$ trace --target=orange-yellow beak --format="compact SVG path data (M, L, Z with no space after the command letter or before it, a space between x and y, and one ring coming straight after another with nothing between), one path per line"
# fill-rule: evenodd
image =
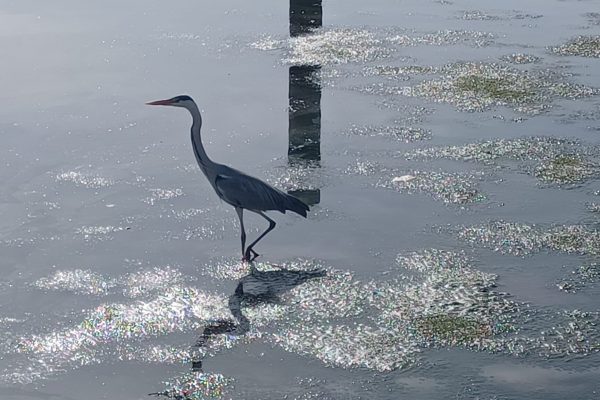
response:
M168 105L172 104L171 100L169 99L167 100L159 100L146 103L146 105Z

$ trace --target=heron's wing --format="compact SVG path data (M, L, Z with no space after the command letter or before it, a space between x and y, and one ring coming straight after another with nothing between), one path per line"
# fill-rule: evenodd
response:
M264 211L267 210L278 210L285 213L286 207L286 198L288 195L265 183L256 178L243 174L220 174L216 177L215 184L217 191L225 201L234 206L252 210Z
M308 206L298 199L277 189L258 179L244 174L236 170L231 169L226 172L217 175L215 182L215 187L218 193L225 201L234 206L256 211L278 210L283 213L289 210L306 217L309 210Z

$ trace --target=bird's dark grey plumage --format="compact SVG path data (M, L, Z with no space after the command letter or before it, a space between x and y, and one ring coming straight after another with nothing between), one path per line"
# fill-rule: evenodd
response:
M284 213L289 210L306 218L309 207L297 198L271 186L263 181L232 168L212 161L205 152L201 139L201 129L202 121L199 109L191 97L184 95L180 95L167 100L162 100L146 103L152 105L166 105L186 108L192 116L191 138L193 150L199 166L220 198L235 208L240 220L241 232L242 255L244 260L252 261L259 255L252 249L263 237L275 227L276 223L263 212L273 210ZM243 209L259 214L269 222L269 227L253 242L245 248L246 236L243 219Z

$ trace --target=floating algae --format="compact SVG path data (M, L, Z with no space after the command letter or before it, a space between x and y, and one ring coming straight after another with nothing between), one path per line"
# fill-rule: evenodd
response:
M103 295L108 293L109 289L115 285L115 283L99 274L95 273L90 270L75 269L73 270L61 270L56 272L50 277L38 279L34 284L37 288L49 290L67 291L84 294Z
M164 267L157 267L147 270L143 270L115 278L107 278L88 269L60 270L48 277L44 277L37 280L33 285L40 289L59 291L66 291L78 294L85 294L106 295L110 291L114 292L117 289L121 289L124 295L132 298L144 296L166 290L170 287L182 283L182 274L177 270L169 266Z
M399 266L421 273L422 279L413 279L402 285L389 281L385 283L376 283L372 300L374 307L381 312L378 323L388 328L406 332L409 337L421 347L444 346L463 346L469 348L486 350L494 336L514 329L514 318L519 314L519 305L509 299L508 295L495 291L497 276L473 269L471 262L464 254L434 249L430 249L399 256L398 260Z
M415 325L417 331L427 339L435 343L436 342L448 343L452 345L466 344L471 343L482 338L491 336L492 332L492 326L487 323L480 322L475 319L457 316L442 315L433 315L425 316L416 320Z
M535 253L545 249L568 253L574 253L584 255L600 255L600 232L595 229L581 225L567 225L544 229L535 225L530 225L522 223L514 223L502 221L492 221L487 224L462 228L456 231L457 236L461 239L466 241L472 245L480 245L501 253L517 255L526 255Z
M409 300L409 312L419 319L424 316L437 316L444 315L474 318L484 321L506 312L516 311L516 304L508 299L507 295L495 291L497 276L474 269L471 260L463 253L459 253L434 249L430 249L398 257L398 262L400 266L421 271L423 278L422 282L408 284L403 295Z
M409 160L416 159L427 159L444 158L463 161L474 161L493 165L498 160L535 161L550 159L558 157L562 154L582 150L582 146L575 140L542 136L511 139L500 139L471 143L460 146L435 147L418 149L405 153L405 157Z
M447 204L463 205L485 201L486 195L479 190L478 183L484 179L486 174L478 171L470 172L454 172L413 170L409 171L386 167L376 162L359 159L345 168L343 172L347 174L376 177L375 187L389 189L402 193L410 194L421 193L428 194L436 200L441 201Z
M530 173L544 183L563 184L579 183L600 174L600 166L594 160L599 158L597 150L585 146L574 140L541 136L535 137L508 139L501 139L472 143L460 146L452 146L418 149L405 153L405 159L424 159L445 158L463 161L474 161L493 166L507 166L501 161L516 161L521 162L519 168L525 172ZM537 162L536 168L531 168L528 162Z
M223 397L226 393L227 388L232 385L233 379L217 373L207 373L200 371L190 371L179 376L165 383L166 389L161 392L151 393L150 395L172 399L181 400L196 400L219 399Z
M373 76L391 77L400 80L405 80L410 79L410 75L414 74L418 75L425 74L432 74L437 71L437 67L415 65L405 66L380 65L378 66L368 66L363 69L363 75L368 77Z
M478 351L500 352L517 356L532 355L543 357L563 357L569 355L586 355L600 351L600 331L596 328L600 318L598 313L583 313L578 311L540 312L512 300L509 295L496 290L496 276L475 270L465 254L431 249L400 256L398 260L401 266L423 273L423 281L400 286L388 282L379 284L378 295L373 296L374 305L383 312L378 323L398 332L403 332L414 342L419 344L418 348L458 346ZM533 327L531 318L546 322L547 328Z
M578 310L568 311L557 312L557 314L554 319L562 320L557 325L545 330L541 331L539 336L531 339L532 343L531 348L528 352L535 352L545 357L558 357L562 358L571 355L587 355L600 352L600 332L597 327L600 322L600 315L596 312L583 312Z
M405 269L425 273L433 271L456 269L462 269L469 268L471 261L464 253L453 252L436 249L429 249L416 252L411 252L407 254L399 254L396 259L398 265Z
M427 80L411 87L386 87L384 92L379 94L400 95L426 98L434 101L448 103L453 105L462 111L483 111L494 106L508 106L519 112L534 115L539 114L550 106L551 101L557 98L577 99L597 94L599 90L580 85L566 82L563 76L550 70L526 71L515 69L505 65L494 63L455 63L436 68L432 67L427 69L427 76L432 74L439 75L439 79Z
M431 139L431 131L419 127L401 126L358 126L354 125L349 129L348 133L354 135L377 137L383 137L392 139L407 143L418 141L428 140Z
M417 170L409 172L414 179L406 180L396 179L396 177L381 177L375 186L407 193L427 193L437 200L440 200L447 204L468 204L485 200L485 195L479 191L475 182L482 179L483 174L479 173L455 173L427 171L418 171Z
M149 363L182 364L186 364L205 356L206 352L202 351L197 347L184 346L180 347L171 345L153 345L139 348L125 345L119 347L117 352L119 360L126 361L137 361Z
M495 251L508 254L519 255L531 254L540 251L545 244L543 236L538 228L534 225L530 225L522 223L514 223L502 221L492 221L487 224L478 226L469 227L465 227L457 231L458 237L472 245L482 245Z
M291 290L285 297L294 303L299 308L299 312L309 318L346 318L360 316L364 311L364 306L369 295L364 290L363 284L355 279L352 273L346 271L342 271L331 269L326 269L327 274L323 277L317 280L309 281Z
M547 230L542 234L547 247L553 250L569 253L596 255L600 255L600 231L592 228L581 225L564 225Z
M130 274L117 281L125 281L124 295L134 298L145 296L165 290L173 286L178 285L183 283L183 275L177 270L169 266L164 267L155 267L149 270L144 270Z
M507 62L514 64L527 64L538 63L542 60L538 57L533 55L520 53L515 53L500 57L501 60Z
M566 56L580 56L585 57L600 58L600 36L579 36L559 46L549 48L553 53Z
M227 318L229 314L223 299L213 295L209 295L192 288L174 286L154 298L129 304L104 304L90 311L82 322L70 328L41 335L32 335L21 338L16 345L16 350L25 353L48 354L65 361L83 359L94 353L94 348L103 343L110 343L135 338L150 337L187 329L198 325L200 320L207 318Z
M308 324L301 324L285 329L275 336L275 341L287 351L315 357L327 365L348 368L364 367L381 372L390 371L411 364L414 359L414 353L418 352L416 345L410 342L407 337L388 329L373 327L361 324L348 325L312 326Z
M594 263L583 265L571 271L569 276L559 280L556 285L561 291L572 293L576 292L596 283L600 282L600 264Z
M456 89L462 92L472 92L475 96L480 97L495 99L500 102L508 103L529 102L533 100L534 93L526 88L519 88L515 86L513 81L503 77L490 77L474 74L472 75L458 76L454 84Z
M544 161L535 169L535 176L542 181L545 182L564 184L581 182L587 178L597 175L600 171L600 167L576 155L560 155L550 160Z
M474 47L483 47L491 44L495 38L493 34L484 32L465 30L440 30L435 32L415 35L399 34L393 35L386 38L393 44L404 46L411 46L428 45L441 46L463 44L470 45Z

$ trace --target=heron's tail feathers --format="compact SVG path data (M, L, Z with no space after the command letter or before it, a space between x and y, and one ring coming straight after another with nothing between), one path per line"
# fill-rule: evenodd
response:
M292 211L306 218L307 216L307 211L310 211L309 206L297 198L293 196L288 194L286 198L286 202L285 209L288 210Z

